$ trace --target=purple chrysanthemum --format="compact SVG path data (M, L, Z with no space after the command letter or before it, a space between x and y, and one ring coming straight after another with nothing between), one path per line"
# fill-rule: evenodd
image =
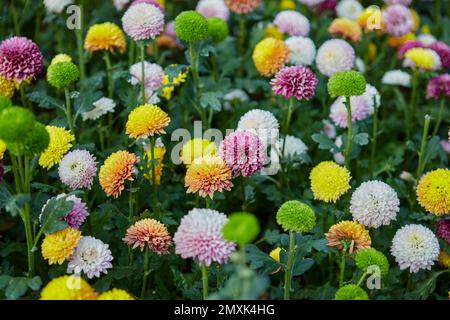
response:
M427 99L433 98L434 99L439 99L441 96L446 97L450 96L450 75L448 74L442 74L440 75L435 77L429 80L428 84L427 85Z
M443 69L448 69L450 66L450 46L445 43L441 41L436 41L429 46L427 47L435 51L439 56L440 57Z
M220 154L232 170L234 175L237 176L241 175L245 177L250 176L261 169L265 161L266 156L263 144L260 138L254 133L247 131L238 131L227 135L220 145Z
M305 16L298 12L294 10L286 10L278 13L275 18L273 23L277 27L280 32L289 34L291 36L308 36L310 29L310 24L308 20Z
M70 201L74 203L72 210L68 214L64 216L63 220L72 228L79 229L81 225L89 214L86 204L79 198L74 195L67 195L63 193L57 196L56 195L56 199L60 199L66 196L65 201ZM41 209L41 214L39 218L41 222L42 214L45 210L47 205L51 200L55 198L50 198L47 202Z
M94 178L97 172L96 163L97 165L96 158L87 151L85 150L73 150L65 155L61 161L59 165L58 171L61 182L66 185L72 189L89 188L92 186Z
M393 36L398 37L404 36L413 30L414 26L414 21L411 13L408 8L404 6L399 4L397 4L388 6L383 12L382 15L382 20L384 24L386 31Z
M222 264L227 262L231 254L235 249L235 244L223 239L222 231L223 227L228 220L225 214L211 209L200 209L194 208L183 217L173 239L175 246L175 252L185 259L192 258L200 264L204 264L208 267L213 261Z
M423 48L424 46L421 41L417 40L410 40L401 45L398 50L398 55L400 59L402 59L404 58L404 54L409 50L413 48Z
M9 80L15 80L20 83L25 80L33 79L41 73L43 69L43 56L38 46L32 41L25 37L13 37L3 41L0 45L0 75Z
M442 218L444 219L440 219L437 223L436 233L438 237L443 239L449 243L450 245L450 219L448 219Z
M309 68L304 66L292 66L288 67L285 67L276 74L275 78L271 80L272 90L278 95L283 95L286 99L294 97L298 100L310 100L314 95L315 88L318 82L317 78Z
M123 29L128 35L136 41L149 39L153 39L163 31L164 27L164 15L160 9L153 5L145 3L140 3L129 7L122 18Z

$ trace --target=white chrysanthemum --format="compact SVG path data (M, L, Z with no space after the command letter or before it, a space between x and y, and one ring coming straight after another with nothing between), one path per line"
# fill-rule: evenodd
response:
M342 0L337 4L336 9L337 16L341 18L345 18L356 21L356 20L360 14L361 14L364 9L362 5L356 0Z
M347 100L343 97L338 97L333 103L330 108L330 117L333 121L335 125L341 128L347 128L348 124L348 114L345 102ZM352 117L352 122L360 121L366 119L373 111L367 103L363 96L354 96L350 97Z
M333 155L333 158L336 163L340 165L343 165L345 162L345 158L342 152L336 152L339 150L335 150L333 147L330 151ZM334 142L336 146L336 147L341 148L343 143L342 140L342 136L340 135L336 137Z
M271 112L259 109L253 109L244 114L240 119L237 126L237 130L244 131L250 131L258 135L263 143L266 145L271 142L278 138L279 122Z
M320 72L326 76L330 77L331 76L338 71L349 70L353 68L355 60L355 52L353 48L349 43L344 40L340 39L332 39L324 42L319 48L317 52L316 60L316 64Z
M397 231L393 239L391 249L391 254L393 255L401 270L409 268L410 273L415 273L422 269L430 270L431 268L438 259L440 249L438 240L431 230L421 225L411 224L403 227Z
M164 29L164 15L160 9L155 5L144 3L139 3L128 8L122 18L122 23L124 31L135 41L151 39L155 39L155 37L162 33Z
M385 183L380 181L369 181L363 183L353 192L350 203L350 211L353 217L353 219L366 226L369 227L377 228L383 225L389 225L392 220L395 220L400 208L400 202L395 190Z
M381 82L384 84L393 85L397 85L405 87L410 87L411 83L411 76L409 73L399 70L393 70L386 72L383 76Z
M144 60L144 82L145 88L153 90L157 90L161 88L164 78L164 72L161 66L155 63L150 63ZM140 85L142 81L142 65L140 62L131 66L130 69L131 78L130 83L133 85Z
M293 158L301 156L307 153L308 149L308 148L305 144L301 139L294 136L288 135L287 134L285 144L283 157L286 158ZM283 149L284 139L281 139L279 143L279 147Z
M107 274L107 269L112 268L111 262L113 257L109 248L108 244L103 243L102 241L90 236L83 236L80 240L69 260L67 272L76 274L85 273L89 279L96 277L100 277L101 272Z
M224 109L229 111L233 111L232 104L233 101L237 101L244 102L249 100L249 97L246 92L241 89L234 89L225 94L224 97Z
M278 13L275 18L273 22L274 24L280 32L289 34L291 36L308 36L310 29L310 24L308 19L302 14L294 10L285 10Z
M362 96L366 102L369 108L369 113L373 115L375 105L374 104L374 97L376 102L377 107L380 107L381 99L379 92L375 87L367 83L366 86L365 92Z
M438 40L432 35L430 34L420 34L417 36L417 40L421 42L424 46L429 46Z
M357 70L362 73L365 73L366 69L366 67L364 61L359 57L358 56L355 60L355 65Z
M196 11L203 15L203 16L207 18L216 17L220 18L225 21L228 21L229 17L229 10L227 6L225 5L224 0L200 0L197 5L196 7Z
M114 107L115 109L116 104L112 99L104 97L102 97L102 98L93 103L94 107L92 110L85 112L82 113L82 117L83 121L90 120L96 120L102 116L110 112L114 112Z
M286 44L290 50L289 63L295 65L304 65L308 66L313 63L316 55L316 48L314 42L310 38L299 36L291 37L285 40Z
M53 13L62 13L65 7L71 4L73 4L73 0L44 0L44 5L47 11Z
M59 165L58 171L61 182L67 186L73 189L88 188L90 189L93 183L93 180L97 172L96 162L96 158L87 151L85 150L73 150L65 155L62 159Z

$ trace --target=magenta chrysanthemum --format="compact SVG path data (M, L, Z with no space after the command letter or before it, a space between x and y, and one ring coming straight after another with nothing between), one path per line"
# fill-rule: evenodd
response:
M220 154L232 170L235 176L250 176L260 170L265 162L266 156L263 144L259 137L254 133L247 131L238 131L228 135L221 143L220 148Z
M450 66L450 46L445 43L441 41L436 41L431 44L428 48L434 50L439 56L440 57L443 69L448 69Z
M446 219L445 218L441 219L437 222L436 233L438 237L443 239L446 241L450 244L450 219Z
M414 48L423 48L424 46L421 41L417 40L410 40L401 45L398 50L398 55L400 59L403 59L406 52L411 49Z
M175 246L175 252L185 259L192 258L200 264L204 264L208 267L213 261L222 264L227 262L231 254L235 249L235 244L223 239L222 231L223 227L228 220L225 214L211 209L200 209L194 208L186 215L182 219L173 239Z
M308 36L310 29L310 24L308 20L305 16L298 12L293 10L286 10L278 13L275 18L273 23L277 27L280 32L289 34L291 36Z
M446 97L450 96L450 75L448 74L442 74L440 75L435 77L429 80L428 84L427 85L427 99L433 98L434 99L438 99L441 97Z
M387 32L393 36L398 37L404 36L410 32L414 29L414 21L411 13L408 8L404 6L399 4L397 4L388 6L383 12L382 15L382 19L385 28Z
M278 95L283 95L286 99L294 97L298 100L309 100L313 97L316 85L317 85L318 81L316 77L312 71L308 67L302 66L290 66L282 69L276 74L275 78L271 80L272 90Z
M65 155L61 161L59 165L58 171L61 182L72 189L86 188L90 189L93 183L93 180L97 172L96 162L96 158L87 151L85 150L73 150Z
M25 37L13 37L3 41L0 45L0 75L9 80L15 80L20 83L25 80L33 79L41 73L43 69L43 56L38 46L32 41Z
M160 9L153 5L145 3L142 3L130 6L123 16L122 21L124 31L132 38L136 41L149 39L153 39L161 33L163 32L164 26L164 15Z

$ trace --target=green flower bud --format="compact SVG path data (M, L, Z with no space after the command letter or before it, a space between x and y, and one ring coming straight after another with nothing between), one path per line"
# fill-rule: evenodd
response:
M195 11L185 11L176 16L174 28L176 35L180 40L187 42L198 42L203 40L208 37L208 23L205 17Z
M356 255L355 260L357 267L363 272L367 272L367 269L371 266L375 266L379 267L382 276L386 275L389 270L389 263L387 257L381 252L373 248L369 248L358 251Z
M0 112L0 139L4 140L8 145L11 143L23 141L26 135L34 126L34 122L35 122L33 113L26 109L21 107L14 106L5 109Z
M235 242L239 245L245 245L254 241L260 232L260 228L258 220L253 214L245 212L238 212L230 215L227 222L223 228L223 233L224 239Z
M74 63L70 62L60 62L50 65L47 71L47 79L50 84L56 88L60 89L68 86L79 79L79 72L78 68Z
M213 42L218 43L219 43L226 39L226 38L229 34L229 30L228 25L225 21L217 17L214 17L207 19L208 23L208 29L209 35L213 41Z
M342 287L336 292L335 296L335 300L369 300L368 295L363 289L358 286L353 284L349 284Z
M314 227L316 223L316 219L315 214L312 208L306 204L296 200L292 200L284 203L279 209L276 216L277 223L281 225L285 231L304 232L309 232Z
M351 70L347 71L341 71L337 72L330 77L328 81L328 92L331 97L345 96L343 97L358 96L364 94L366 85L366 81L364 77L360 72Z

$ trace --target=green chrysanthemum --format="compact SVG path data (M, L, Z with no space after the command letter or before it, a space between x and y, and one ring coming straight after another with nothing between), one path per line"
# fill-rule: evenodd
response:
M362 95L365 91L366 81L363 75L359 72L351 70L337 72L330 77L328 81L328 92L331 97L346 96L344 97L357 96Z
M358 286L353 284L349 284L340 288L336 293L335 296L335 300L367 300L369 299L367 294L363 289Z
M38 122L34 122L34 126L31 130L26 133L24 140L18 143L11 143L7 146L10 152L15 155L23 155L27 156L32 157L36 156L43 152L47 147L49 143L49 135L44 125Z
M208 23L209 36L210 36L214 43L219 43L226 39L226 38L229 34L229 29L227 23L223 20L217 17L214 17L207 19Z
M208 21L202 15L195 11L184 11L177 16L175 20L175 25L174 27L176 35L180 40L187 42L198 42L203 40L208 37Z
M281 225L285 231L304 232L308 232L315 226L316 220L315 214L312 208L306 204L296 200L292 200L284 203L279 209L276 216L277 223Z
M358 251L356 255L355 260L357 266L363 273L367 272L368 268L372 266L377 266L380 270L382 276L386 275L389 270L389 263L387 257L381 252L373 248L369 248Z
M8 97L2 96L0 96L0 113L3 110L12 106L12 102L11 101Z
M47 72L47 79L50 84L55 87L59 89L66 87L79 79L79 72L78 68L75 64L71 62L66 61L64 62L60 62L50 65Z
M228 221L223 228L223 233L224 239L235 242L239 245L245 245L252 242L258 235L260 231L259 223L257 219L253 214L244 212L238 212L230 215Z
M15 106L7 108L0 112L0 139L4 140L8 144L16 142L21 142L29 131L33 128L34 124L34 115L28 110L24 108Z

